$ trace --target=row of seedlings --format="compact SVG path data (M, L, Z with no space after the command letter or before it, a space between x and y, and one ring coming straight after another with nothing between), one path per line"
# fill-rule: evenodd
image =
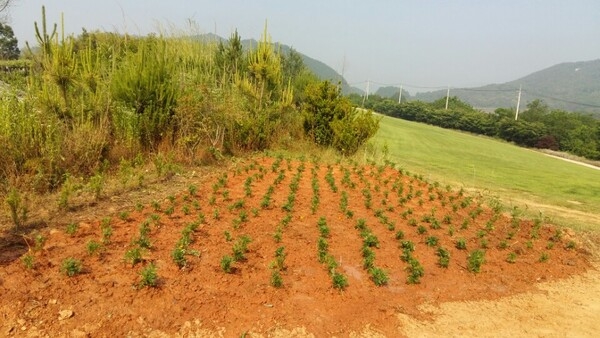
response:
M283 230L289 225L292 219L292 212L293 210L297 192L299 188L299 184L305 169L305 164L303 159L301 159L301 163L298 167L297 172L292 179L289 186L290 190L286 203L281 207L286 213L278 226L273 236L276 243L282 242ZM283 280L282 273L285 269L285 265L284 263L286 255L284 246L279 246L275 252L275 260L270 264L271 272L271 279L270 281L272 286L279 288L283 286Z
M332 284L334 288L341 290L345 289L348 285L347 277L343 274L337 271L339 264L329 252L329 245L327 240L330 235L330 230L327 224L325 217L320 217L317 223L319 231L319 236L317 242L318 259L320 263L325 264L328 272L332 280Z
M363 267L371 276L372 281L378 286L382 286L387 284L389 280L387 273L383 269L376 266L375 263L375 253L373 248L379 248L379 241L366 224L366 220L361 218L357 220L355 227L360 233L361 238L363 239L363 243L361 251L363 258Z

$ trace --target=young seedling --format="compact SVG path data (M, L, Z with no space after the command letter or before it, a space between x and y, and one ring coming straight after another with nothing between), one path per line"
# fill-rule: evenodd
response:
M241 237L234 243L232 250L233 250L233 257L236 261L240 261L245 260L245 255L248 251L247 245L252 241L250 237L246 235L245 235Z
M449 264L450 256L450 255L449 251L441 247L436 251L436 254L439 258L438 263L440 267L447 268Z
M325 261L325 257L327 256L328 247L328 243L326 239L322 237L319 237L318 242L317 249L318 247L318 254L319 262L323 263Z
M383 269L376 267L369 269L369 271L372 279L376 286L382 286L387 284L389 280L389 276L387 274Z
M146 287L156 287L158 283L158 279L157 270L155 264L152 262L147 265L147 266L143 268L140 272L141 279L139 284L141 288Z
M190 184L188 187L188 191L190 196L196 196L197 190L197 186L193 184Z
M70 257L62 261L60 269L60 271L69 277L75 276L77 274L81 273L82 269L82 265L80 260Z
M326 238L329 237L330 231L330 230L327 224L325 217L320 217L317 224L318 226L319 231L322 237Z
M280 288L283 287L283 279L281 275L279 270L273 270L271 276L270 282L272 286L276 288Z
M469 271L476 273L480 272L481 267L482 265L485 261L485 251L477 249L477 250L472 251L469 255L467 259L467 267Z
M437 237L433 236L428 236L425 241L426 245L433 247L438 245L439 239Z
M346 276L337 272L333 272L332 277L332 279L333 287L337 289L341 290L345 289L348 285L348 282Z
M232 263L233 264L234 263L234 259L232 256L226 255L224 256L223 256L221 260L220 265L223 271L227 273L232 273L233 271Z
M408 271L409 273L407 277L407 283L410 284L416 284L420 283L420 278L424 276L424 269L420 262L414 258L411 258L409 261Z
M130 249L125 253L124 258L125 262L126 262L134 266L138 263L143 262L141 249L139 247L135 247L135 248Z
M277 269L281 270L285 270L285 260L286 256L285 249L282 245L281 247L277 248L275 252L275 261Z
M89 256L93 255L99 251L102 246L102 244L93 240L90 240L86 245L86 250Z
M110 218L104 218L101 223L102 243L106 244L110 243L110 240L112 236L113 232L112 226L110 224Z
M27 253L21 257L21 260L23 264L27 269L32 270L35 266L35 260L34 256L30 253Z
M47 239L43 234L39 233L37 233L34 237L34 251L41 251L43 248Z
M67 224L66 229L65 228L66 233L72 236L73 235L76 233L79 227L79 224L74 222L70 222L72 223Z

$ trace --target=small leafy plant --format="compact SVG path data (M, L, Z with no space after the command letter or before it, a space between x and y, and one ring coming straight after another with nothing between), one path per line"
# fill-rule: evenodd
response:
M158 278L157 269L154 263L152 262L151 262L143 268L140 272L141 279L140 282L140 287L156 287L158 283Z
M467 267L470 272L472 272L476 273L480 272L481 267L485 261L485 251L478 249L473 251L468 255L467 260Z
M71 277L81 273L82 269L82 265L81 261L71 257L69 257L62 261L61 264L60 271L66 275L66 276Z
M124 258L125 261L133 266L143 261L142 256L142 252L140 248L139 247L135 247L135 248L130 249L125 253Z
M90 240L86 245L86 250L89 256L93 255L99 251L102 246L102 244L96 241L92 240Z
M438 263L440 267L447 268L449 264L450 259L450 255L449 251L441 247L437 249L436 254L438 257Z
M389 280L389 276L387 274L383 269L377 267L373 267L375 268L370 269L371 278L377 287L378 286L382 286L387 284Z
M9 208L9 212L15 229L17 229L25 224L27 220L28 214L28 209L25 203L24 199L16 188L11 188L5 200L5 201Z
M466 240L463 238L458 238L455 244L456 248L462 250L466 250L467 246L466 244Z
M27 269L32 270L35 266L35 260L34 256L30 253L27 253L21 257L21 260L23 264Z
M234 262L234 258L232 256L226 255L224 256L223 256L221 260L220 265L223 271L227 273L231 273L233 272L233 268L232 266Z
M283 287L283 279L281 275L279 270L273 270L271 276L270 282L273 287L279 288Z
M337 272L333 272L331 279L332 278L333 287L337 289L341 290L345 289L348 285L347 277L342 274Z
M67 224L65 231L68 234L72 236L73 235L76 233L79 227L79 224L74 222L70 222L72 223Z

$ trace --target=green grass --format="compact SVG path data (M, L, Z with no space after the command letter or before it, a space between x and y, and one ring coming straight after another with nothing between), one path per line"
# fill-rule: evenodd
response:
M505 206L516 205L528 205L529 212L536 213L542 211L556 221L583 229L592 229L600 226L600 213L597 208L600 203L600 171L550 157L538 152L493 139L388 117L384 117L381 121L379 131L373 139L374 144L380 149L387 145L389 159L410 172L422 174L427 179L455 186L482 191L501 198Z

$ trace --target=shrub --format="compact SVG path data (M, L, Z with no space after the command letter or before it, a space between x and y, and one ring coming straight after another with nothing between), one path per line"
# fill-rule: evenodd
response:
M8 206L11 219L13 223L15 230L22 226L27 220L28 213L28 209L23 198L16 188L11 188L7 196L6 197L5 201Z
M312 141L319 145L326 146L333 146L344 155L354 154L378 129L379 121L371 112L364 112L352 108L349 100L341 96L340 88L327 81L309 84L304 91L305 101L302 108L304 116L304 126L305 132Z

